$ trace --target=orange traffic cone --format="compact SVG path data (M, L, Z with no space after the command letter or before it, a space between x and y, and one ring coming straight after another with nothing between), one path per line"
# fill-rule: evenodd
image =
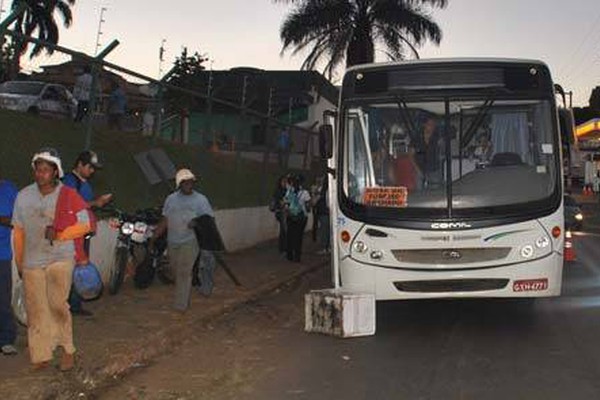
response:
M571 261L575 261L575 258L576 259L572 241L572 235L570 230L565 231L564 255L564 261L570 262Z

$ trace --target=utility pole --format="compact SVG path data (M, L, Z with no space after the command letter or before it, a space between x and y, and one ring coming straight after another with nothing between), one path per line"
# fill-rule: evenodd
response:
M272 111L273 107L272 102L273 102L274 88L270 86L269 93L268 107L267 116L270 118L272 115Z
M105 11L107 11L107 7L102 7L101 10L98 26L96 38L96 42L94 55L95 57L98 53L99 48L101 45L100 41L100 37L103 33L101 29L102 29L102 25L105 21L104 16Z
M243 80L242 97L241 101L242 111L244 111L246 100L246 96L248 81L248 76L246 75L245 74Z
M573 95L573 91L568 91L570 92L567 92L568 97L569 95L569 107L571 110L573 106L572 103Z
M166 39L163 38L161 42L161 45L159 51L159 66L158 79L160 80L163 73L163 65L164 59L165 47Z
M213 64L214 60L211 59L210 62L209 76L208 80L207 91L207 95L210 99L212 93L213 79Z

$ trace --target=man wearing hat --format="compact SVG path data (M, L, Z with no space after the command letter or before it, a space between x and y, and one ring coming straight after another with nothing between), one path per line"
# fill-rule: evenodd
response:
M93 190L90 181L96 171L102 168L102 164L99 161L97 154L92 151L88 150L80 153L75 161L73 169L62 178L62 182L66 185L75 189L87 203L89 207L96 207L100 208L106 205L112 198L112 194L105 194L95 198ZM72 315L91 316L92 312L83 308L81 299L73 289L69 297L69 301ZM84 248L89 258L89 250L91 235L87 235L84 241Z
M96 153L88 150L79 154L74 164L73 170L65 175L62 180L64 184L77 190L90 207L96 207L100 208L107 204L112 198L112 194L105 194L95 198L92 187L89 181L93 176L97 170L102 169L103 165L99 161L99 159Z
M192 220L203 215L214 216L211 205L205 196L194 190L196 179L195 175L188 169L180 169L175 176L177 190L166 198L162 211L163 217L159 223L150 242L151 247L155 240L167 231L168 250L170 266L176 277L174 308L182 312L189 307L192 282L192 272L194 263L199 253L201 268L214 269L215 261L213 254L208 251L200 250L194 233ZM212 288L212 282L202 282L202 292L209 295Z
M45 148L34 155L32 162L35 182L21 190L16 198L12 220L14 248L14 259L19 273L23 278L25 301L28 320L28 346L33 369L41 369L49 366L54 351L59 345L63 349L59 368L64 371L73 369L75 348L73 342L72 321L67 300L71 284L76 255L75 241L83 237L91 228L87 204L76 191L62 184L59 179L63 174L60 157L55 149Z

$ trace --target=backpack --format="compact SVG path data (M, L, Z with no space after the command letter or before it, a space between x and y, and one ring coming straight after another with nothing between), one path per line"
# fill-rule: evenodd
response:
M304 216L304 210L301 203L299 196L301 190L295 191L291 189L287 196L288 206L288 212L290 216L295 217L300 217Z

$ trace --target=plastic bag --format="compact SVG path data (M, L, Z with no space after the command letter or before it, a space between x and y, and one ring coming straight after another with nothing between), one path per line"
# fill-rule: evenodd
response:
M21 279L17 279L13 287L12 306L13 312L18 322L25 326L27 325L27 314L25 306L25 298L23 281Z
M76 266L73 271L73 285L76 292L80 296L85 300L91 300L95 299L101 295L103 288L102 278L96 266L91 262L87 264Z

